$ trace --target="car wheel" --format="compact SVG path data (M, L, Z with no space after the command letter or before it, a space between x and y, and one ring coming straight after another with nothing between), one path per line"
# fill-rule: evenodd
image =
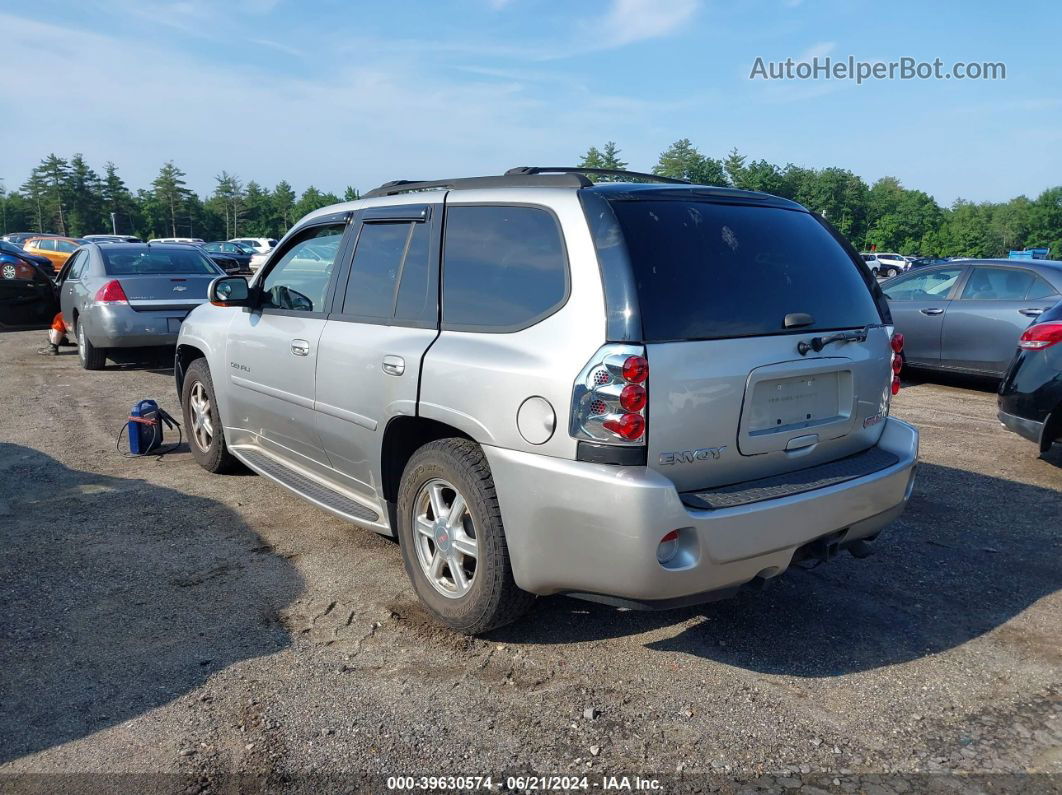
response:
M886 278L891 278L897 275L898 271L894 268L890 268L887 269L885 274Z
M226 473L238 468L239 462L227 449L223 429L208 365L205 359L196 359L188 368L182 385L181 400L185 432L188 437L188 444L194 458L203 468L212 473Z
M94 346L88 338L84 323L79 319L76 325L77 344L80 363L85 370L102 370L106 363L106 350Z
M536 597L520 589L514 581L498 501L488 463L480 447L471 440L454 438L430 442L415 453L403 472L398 499L398 532L405 568L419 598L436 619L455 630L469 634L479 634L517 620L530 606Z

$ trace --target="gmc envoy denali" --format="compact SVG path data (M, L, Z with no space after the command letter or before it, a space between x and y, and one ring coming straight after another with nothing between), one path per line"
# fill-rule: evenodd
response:
M398 540L414 590L435 618L462 632L480 633L516 619L538 595L561 593L628 607L665 608L707 601L778 576L797 560L825 560L842 549L863 558L881 529L901 513L911 492L919 443L916 429L888 415L903 348L880 290L855 251L821 217L792 202L765 194L696 185L632 172L522 167L499 176L385 184L362 199L313 211L291 229L250 283L240 277L220 277L181 327L176 357L177 385L194 456L210 472L224 472L241 463L326 510ZM587 173L615 180L594 184Z

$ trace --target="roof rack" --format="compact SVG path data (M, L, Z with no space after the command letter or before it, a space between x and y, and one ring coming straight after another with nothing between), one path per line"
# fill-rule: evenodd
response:
M691 184L686 180L646 173L613 169L582 167L540 167L524 166L510 169L501 175L449 179L429 181L397 180L388 182L362 195L361 198L371 198L439 188L462 189L501 187L587 187L593 184L587 175L618 177L670 184Z
M593 183L583 175L573 174L513 174L427 181L395 180L384 184L362 195L363 199L438 188L464 189L500 187L587 187Z
M651 182L675 184L691 184L688 180L663 176L655 174L618 169L614 169L587 167L538 167L524 166L510 169L506 172L506 176L555 174L574 174L634 178Z

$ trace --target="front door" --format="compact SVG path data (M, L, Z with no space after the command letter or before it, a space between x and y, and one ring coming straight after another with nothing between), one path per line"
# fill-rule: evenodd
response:
M319 344L320 355L317 370L316 419L319 435L332 465L349 487L371 498L380 497L380 484L375 482L372 473L379 470L383 434L391 417L415 415L421 359L438 334L437 284L440 205L403 205L365 210L358 219L359 230L350 272L344 275L333 306L335 313L329 318Z
M0 258L0 329L38 328L50 325L57 310L57 304L54 284L36 267L14 256L5 255Z
M963 271L963 266L919 270L896 278L882 288L889 302L890 309L896 330L904 335L904 355L911 364L939 367L941 362L941 336L944 318L951 302L950 297Z
M307 228L292 238L260 282L260 297L257 306L234 316L228 331L226 351L226 372L220 376L230 380L227 426L234 444L257 444L296 465L309 463L328 464L315 429L313 407L318 346L325 324L336 271L346 239L347 221L341 218Z

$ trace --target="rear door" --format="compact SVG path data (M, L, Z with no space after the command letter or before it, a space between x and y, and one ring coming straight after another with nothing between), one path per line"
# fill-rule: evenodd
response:
M681 491L744 481L802 468L853 454L874 445L882 429L878 421L887 411L891 378L889 334L868 275L816 217L802 210L678 198L669 200L613 200L612 204L626 241L638 299L649 366L648 465L670 478ZM820 352L799 353L798 344L847 332L859 332L860 341L828 343Z
M383 434L390 417L415 414L422 357L438 334L438 243L442 204L407 205L371 208L360 213L356 223L356 242L351 266L341 276L332 310L320 339L316 379L315 411L318 434L333 468L348 479L348 486L370 498L377 496L380 484L374 482L372 473L379 470Z
M962 265L941 268L923 269L898 277L884 285L882 289L888 301L896 330L904 335L904 355L908 363L939 368L941 364L941 341L944 318L964 271Z
M1031 300L1030 295L1042 295L1051 288L1031 270L1019 267L974 265L957 299L950 304L943 323L941 362L943 366L977 371L1002 376L1014 354L1020 334L1039 313L1052 305L1053 299L1049 296Z

